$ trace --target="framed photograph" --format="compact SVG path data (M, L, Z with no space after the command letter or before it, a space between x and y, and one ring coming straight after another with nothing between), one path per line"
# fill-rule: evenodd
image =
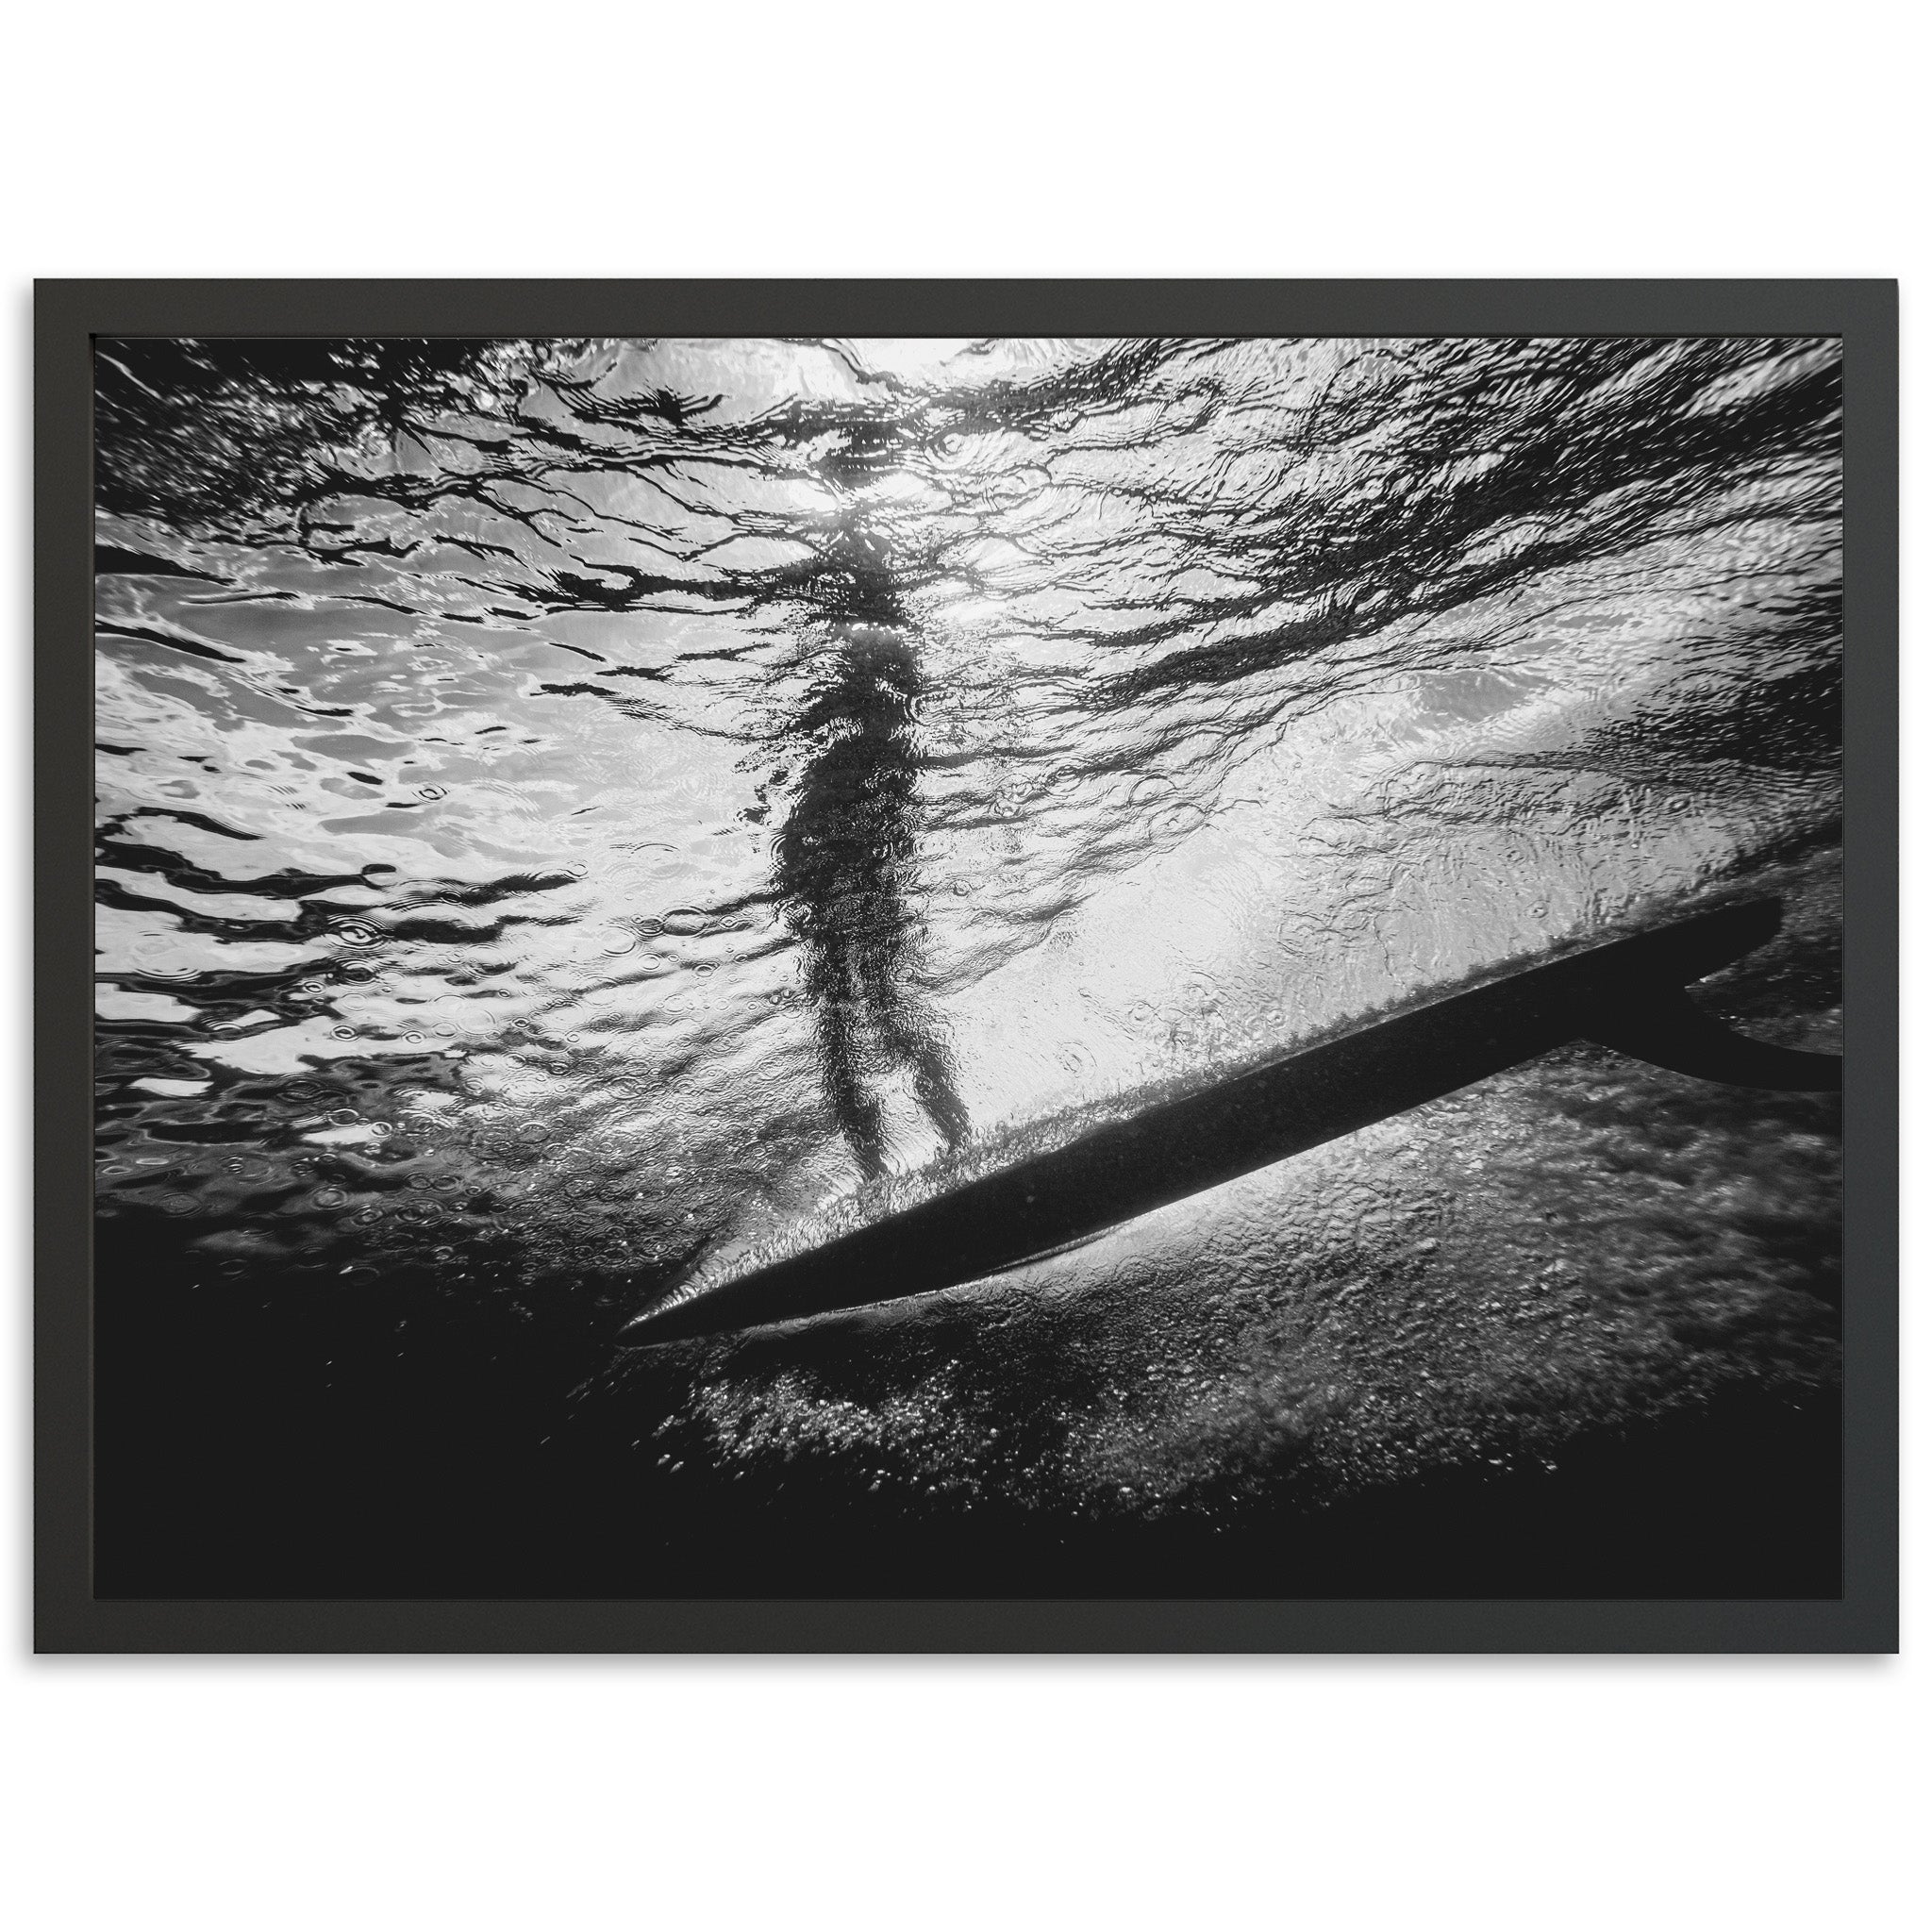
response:
M1887 283L42 283L37 298L37 1644L57 1651L1881 1651L1896 1648L1896 286Z

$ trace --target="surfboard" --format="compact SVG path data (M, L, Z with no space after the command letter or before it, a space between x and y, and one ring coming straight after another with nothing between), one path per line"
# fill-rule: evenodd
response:
M1684 989L1769 941L1781 924L1778 903L1761 899L1718 908L1643 932L1581 946L1493 973L1139 1111L735 1278L676 1293L635 1318L625 1332L627 1345L646 1345L912 1296L982 1278L1078 1243L1127 1220L1442 1096L1576 1040L1594 1040L1624 1055L1699 1078L1764 1089L1827 1091L1840 1085L1840 1058L1771 1046L1743 1037L1697 1009Z

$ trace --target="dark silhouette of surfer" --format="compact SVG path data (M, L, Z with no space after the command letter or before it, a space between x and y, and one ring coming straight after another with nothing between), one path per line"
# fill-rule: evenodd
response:
M908 1073L914 1093L949 1150L963 1141L969 1124L948 1053L918 991L917 846L921 755L915 732L924 685L917 628L908 617L889 536L867 515L859 491L892 460L896 435L891 425L874 422L849 426L818 469L839 496L823 544L804 575L803 596L814 609L812 674L808 696L780 737L808 748L797 767L790 813L775 841L774 891L802 951L806 991L813 1007L822 1081L836 1123L868 1178L886 1170L886 1137L877 1080L897 1067Z

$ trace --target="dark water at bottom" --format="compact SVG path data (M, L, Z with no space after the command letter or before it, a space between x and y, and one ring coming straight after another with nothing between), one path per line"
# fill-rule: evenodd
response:
M118 1422L103 1443L96 1496L102 1596L1051 1595L1827 1596L1839 1591L1840 1401L1830 1390L1799 1401L1740 1377L1643 1426L1600 1422L1569 1436L1559 1465L1443 1466L1314 1508L1295 1507L1293 1468L1251 1473L1213 1517L1044 1516L1008 1501L970 1512L869 1486L853 1468L712 1471L683 1483L612 1458L608 1429L573 1433L557 1388L589 1361L506 1349L506 1337L478 1332L433 1364L378 1366L375 1357L411 1285L377 1307L293 1310L155 1282L104 1297L97 1387Z

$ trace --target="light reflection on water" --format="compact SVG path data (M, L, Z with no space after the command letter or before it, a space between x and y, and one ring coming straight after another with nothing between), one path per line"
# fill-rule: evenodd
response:
M1829 343L1699 341L282 344L106 344L101 368L98 612L100 1208L167 1210L215 1268L445 1268L454 1292L485 1249L526 1278L583 1281L625 1313L719 1241L752 1241L860 1182L1156 1080L1202 1075L1395 996L1740 880L1820 864L1837 841L1838 364Z

